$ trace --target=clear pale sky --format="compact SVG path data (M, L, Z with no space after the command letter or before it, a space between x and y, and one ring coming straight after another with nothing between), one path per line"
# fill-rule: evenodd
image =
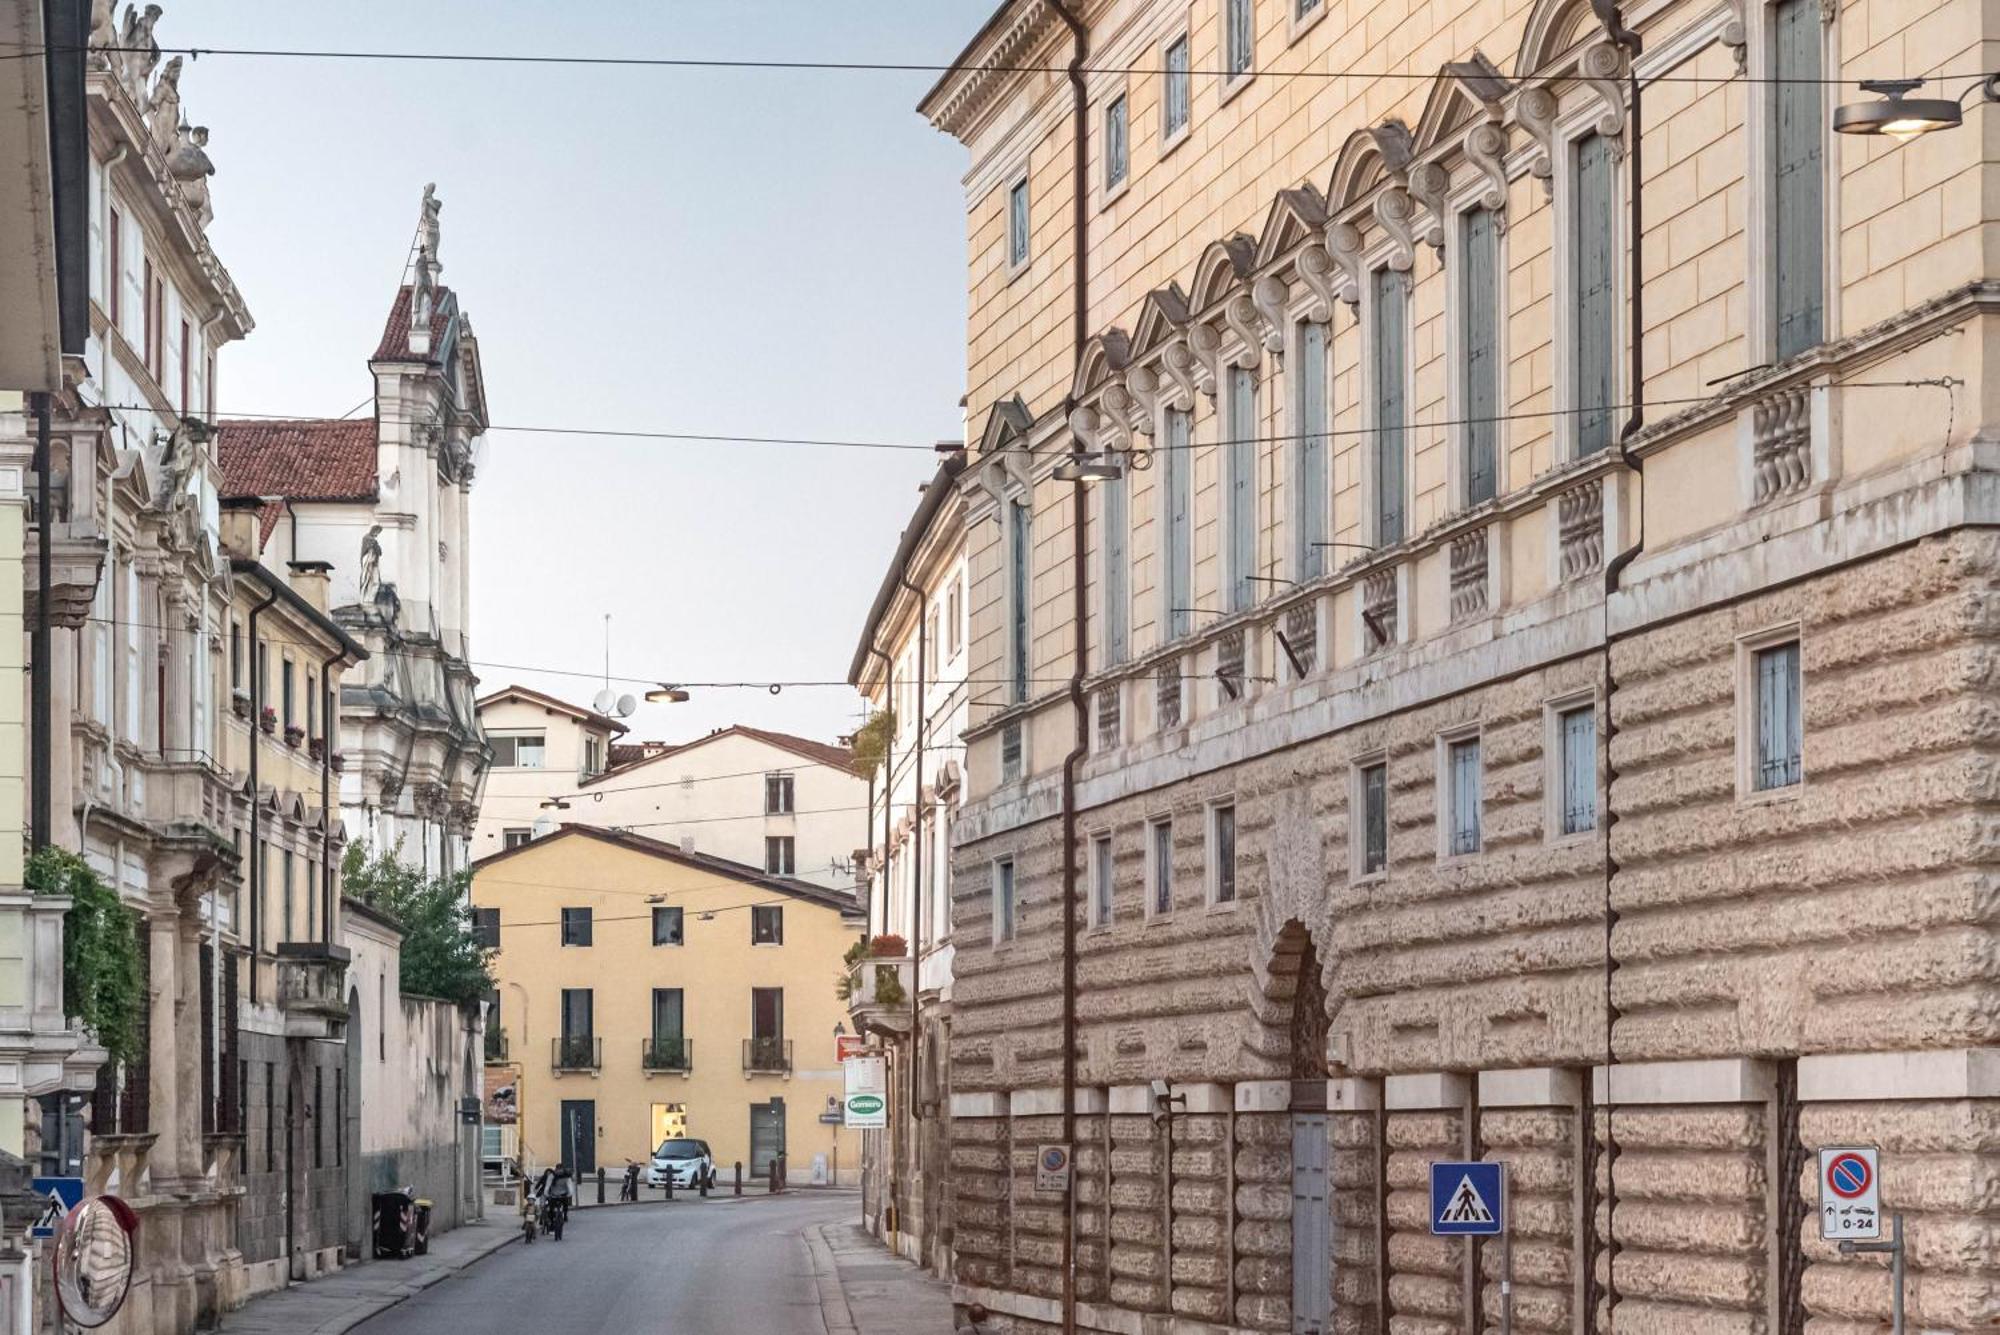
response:
M369 396L367 368L410 244L425 182L443 199L441 260L479 339L494 423L929 442L961 433L964 308L963 149L913 113L933 73L631 69L209 56L190 63L181 80L186 116L212 128L214 243L245 295L258 327L222 355L221 411L341 416ZM492 665L600 671L604 613L611 612L614 675L682 680L844 679L867 607L935 457L904 453L495 433L473 491L474 651L484 690L515 680L586 702L601 683ZM162 45L949 62L990 13L992 0L659 0L647 5L523 0L354 0L298 6L227 0L168 0L156 34ZM842 689L698 692L687 706L642 706L631 735L683 739L737 721L827 737L853 728L859 701Z

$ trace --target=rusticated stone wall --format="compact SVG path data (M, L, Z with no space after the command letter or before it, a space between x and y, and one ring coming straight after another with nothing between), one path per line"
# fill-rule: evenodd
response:
M1235 1323L1242 1328L1263 1331L1288 1331L1291 1327L1292 1297L1292 1192L1291 1169L1292 1128L1289 1114L1241 1113L1235 1119L1235 1199L1238 1221L1235 1227Z
M1393 1114L1388 1118L1389 1254L1392 1272L1389 1289L1393 1328L1405 1335L1454 1335L1465 1330L1464 1255L1466 1240L1429 1236L1429 1164L1432 1160L1461 1158L1465 1139L1465 1116L1459 1111L1432 1110Z
M1382 1145L1382 1121L1377 1113L1330 1115L1329 1132L1332 1145L1329 1173L1330 1204L1333 1216L1334 1314L1331 1335L1371 1335L1383 1329L1384 1315L1381 1306L1382 1260L1377 1247L1383 1202L1379 1177L1387 1147Z
M1176 1115L1171 1122L1172 1281L1171 1310L1181 1315L1218 1324L1229 1320L1226 1299L1231 1263L1229 1252L1229 1195L1227 1187L1231 1151L1228 1115Z
M1112 1227L1110 1301L1117 1307L1140 1312L1166 1311L1165 1221L1163 1159L1164 1143L1153 1120L1145 1115L1111 1115Z
M1481 1114L1481 1133L1488 1157L1506 1161L1511 1221L1515 1332L1565 1335L1573 1329L1574 1285L1577 1279L1577 1115L1573 1109L1488 1109ZM1501 1312L1501 1250L1489 1244L1481 1255L1485 1313Z
M951 1168L954 1184L955 1224L954 1274L961 1283L994 1288L1008 1287L1011 1276L1011 1215L1008 1170L1009 1118L957 1118L951 1145Z

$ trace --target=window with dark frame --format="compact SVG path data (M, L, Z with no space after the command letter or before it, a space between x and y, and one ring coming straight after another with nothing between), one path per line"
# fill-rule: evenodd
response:
M1109 926L1113 921L1114 865L1114 853L1111 834L1095 835L1091 845L1092 886L1092 923L1097 926Z
M1468 210L1460 219L1460 337L1464 382L1464 484L1466 505L1477 505L1493 498L1497 489L1497 445L1500 409L1498 351L1498 230L1494 214L1484 207Z
M783 907L779 905L753 905L751 911L752 945L781 945L783 941Z
M275 1062L266 1062L264 1086L265 1120L265 1172L276 1172L278 1157L278 1112L276 1096Z
M590 947L593 943L593 910L589 907L563 907L561 911L561 946Z
M1107 104L1105 115L1105 186L1107 191L1115 189L1126 180L1129 169L1128 101L1122 93Z
M1236 843L1235 810L1233 804L1222 804L1211 808L1210 819L1212 881L1214 901L1219 904L1234 902L1236 898Z
M1797 785L1802 780L1802 737L1800 649L1797 640L1756 650L1753 661L1755 751L1752 787L1759 792Z
M1770 7L1774 80L1767 95L1772 99L1772 213L1770 270L1775 287L1775 356L1785 361L1823 341L1825 330L1825 119L1823 77L1824 5L1816 0L1779 0Z
M1172 822L1170 818L1153 822L1150 827L1151 851L1151 864L1150 911L1155 916L1170 914L1173 908L1173 839Z
M796 873L795 840L794 836L767 836L765 840L765 870L768 874L790 876Z
M1571 232L1575 285L1576 321L1571 340L1575 379L1572 407L1576 408L1576 451L1579 457L1608 448L1613 436L1612 406L1615 395L1617 296L1616 263L1613 255L1617 175L1613 141L1593 132L1577 140L1573 150L1574 195Z
M679 946L684 944L684 910L678 906L655 906L652 911L652 941L654 946Z
M794 776L789 773L773 773L765 775L765 813L771 815L794 814Z
M1184 33L1168 45L1165 51L1162 96L1162 139L1172 139L1189 126L1191 106L1191 71L1189 39Z
M1029 258L1030 226L1029 203L1029 182L1024 176L1011 186L1008 193L1008 222L1007 229L1008 261L1010 268L1018 268L1026 264Z
M122 315L122 254L123 250L121 214L114 206L108 210L107 256L110 268L107 290L107 315L111 327L123 333L120 323Z
M1448 850L1452 857L1480 852L1481 845L1481 748L1478 736L1449 742L1447 749L1447 767L1449 831Z
M501 936L500 910L496 908L475 907L472 911L474 936L477 943L487 949L499 949Z
M1017 911L1015 866L1011 858L993 863L992 913L993 917L993 939L996 944L1013 940L1016 933L1016 915Z
M1387 861L1386 764L1377 762L1362 769L1360 780L1362 812L1362 874L1370 875L1386 871Z
M1253 0L1224 0L1226 18L1225 49L1227 74L1232 81L1248 72L1253 62L1255 37Z
M510 850L524 846L532 841L533 833L531 827L512 827L503 829L502 833L503 845L503 850Z

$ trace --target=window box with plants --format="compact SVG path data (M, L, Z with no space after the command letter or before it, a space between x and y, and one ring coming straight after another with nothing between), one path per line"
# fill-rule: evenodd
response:
M315 737L308 742L308 753L310 758L314 760L321 760L325 758L326 748L325 738Z
M846 1002L858 1028L897 1033L908 1031L909 989L914 979L914 964L904 937L890 933L853 943L845 957L848 968L837 983L837 995Z
M277 725L277 714L275 708L271 706L264 706L261 712L260 719L261 730L267 734L275 733Z
M251 713L251 698L248 692L239 687L232 691L231 698L231 705L233 713L239 718L248 720Z
M284 731L284 739L287 746L295 749L303 742L305 735L304 729L297 725L287 725Z

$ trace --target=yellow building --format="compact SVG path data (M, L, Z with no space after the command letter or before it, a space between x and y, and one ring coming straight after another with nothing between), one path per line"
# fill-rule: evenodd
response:
M845 952L861 933L862 909L849 895L630 833L567 824L553 834L476 861L472 893L479 929L496 946L497 1030L487 1052L514 1069L522 1160L530 1168L566 1160L580 1174L620 1171L626 1159L643 1161L664 1137L683 1134L708 1141L725 1183L735 1163L762 1177L773 1155L784 1152L791 1181L859 1180L859 1135L819 1120L842 1094L834 1037L848 1016L835 991Z

